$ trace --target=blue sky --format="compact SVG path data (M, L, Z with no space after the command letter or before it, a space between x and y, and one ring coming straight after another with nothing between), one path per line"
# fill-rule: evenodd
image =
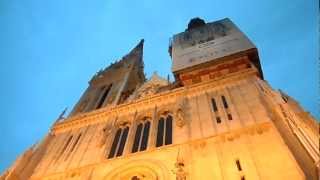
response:
M258 47L265 78L275 89L282 89L301 103L303 107L319 119L318 102L319 89L318 58L319 41L318 30L318 1L292 0L223 0L219 1L211 0L199 0L195 1L181 0L146 0L142 1L134 0L130 1L120 0L19 0L0 0L0 79L1 83L0 94L0 112L1 116L0 137L0 172L10 165L15 159L21 153L44 136L61 111L66 107L72 108L87 86L88 81L94 73L127 53L141 38L145 39L144 59L145 65L145 71L148 77L155 71L165 77L170 73L171 61L167 52L169 38L174 34L184 30L189 20L194 17L201 17L207 21L213 21L228 17L237 24Z

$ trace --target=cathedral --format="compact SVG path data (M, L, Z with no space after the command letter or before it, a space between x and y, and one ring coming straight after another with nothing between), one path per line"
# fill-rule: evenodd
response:
M168 50L172 60L171 69L175 79L173 82L154 73L148 80L144 75L143 50L144 39L140 41L128 54L104 69L98 72L90 79L88 87L68 115L63 112L51 127L50 131L41 141L27 150L0 176L1 180L162 180L318 180L320 167L319 138L319 125L314 117L302 109L298 102L280 90L274 90L264 79L257 48L239 28L228 18L212 22L206 22L198 17L190 20L185 30L171 37Z

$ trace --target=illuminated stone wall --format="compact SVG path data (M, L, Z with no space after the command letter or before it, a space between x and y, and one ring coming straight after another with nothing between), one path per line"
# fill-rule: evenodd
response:
M300 107L298 103L288 96L281 92L273 90L262 78L261 69L255 64L258 60L248 54L241 54L221 59L212 63L199 65L193 69L183 70L175 74L177 82L171 83L155 75L142 85L144 79L141 75L141 63L131 67L118 89L116 99L111 106L106 105L98 109L81 112L75 110L71 116L59 119L52 127L50 131L43 141L32 147L19 157L16 161L0 178L7 180L42 179L47 180L76 179L136 180L145 179L169 180L236 179L243 180L298 179L319 179L319 142L318 123ZM157 147L160 118L172 116L172 139L171 143ZM151 124L148 133L147 146L145 150L132 153L138 125L147 121ZM118 156L109 158L110 152L113 146L119 152L122 138L126 128L129 128L122 153ZM121 97L123 91L132 88L136 87L134 91ZM120 144L113 145L119 131ZM166 120L165 131L171 132L169 127Z
M273 122L272 115L264 105L263 94L258 86L265 83L249 73L241 77L237 76L227 82L204 83L172 90L173 91L146 97L141 100L122 105L109 111L100 110L59 123L52 130L52 139L43 158L35 170L32 179L57 179L61 178L82 179L108 179L134 177L158 177L158 179L175 179L178 174L184 174L189 179L239 179L243 178L248 179L304 179L305 175L288 147L285 143ZM155 143L158 116L167 111L174 115L173 138L173 144L156 148ZM151 126L150 137L147 150L142 152L130 153L138 117L151 116ZM123 156L111 159L106 158L113 140L117 124L117 122L126 121L130 124L130 131ZM72 153L65 153L58 158L59 152L71 134L75 136L81 132L82 138ZM174 112L178 107L176 102L181 101L181 97L186 99L184 122L182 126L176 123L178 118ZM212 97L217 99L218 112L221 117L221 123L216 122L215 115L210 101ZM227 112L219 99L221 95L225 96L229 106ZM233 120L228 120L227 113L231 113ZM237 159L240 163L241 171L237 165Z

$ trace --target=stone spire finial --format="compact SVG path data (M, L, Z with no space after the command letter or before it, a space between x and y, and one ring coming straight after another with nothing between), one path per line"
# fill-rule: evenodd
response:
M144 39L141 39L139 43L131 50L127 56L124 57L126 57L132 55L130 54L140 55L142 58L143 53L143 49Z
M60 114L56 121L54 122L56 123L65 118L64 116L68 108L66 107Z

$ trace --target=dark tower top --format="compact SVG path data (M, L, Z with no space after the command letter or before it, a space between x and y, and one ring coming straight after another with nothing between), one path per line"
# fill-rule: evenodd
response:
M206 24L204 20L200 18L196 17L197 18L194 18L189 21L187 30L189 31L189 30L197 28L205 25Z

